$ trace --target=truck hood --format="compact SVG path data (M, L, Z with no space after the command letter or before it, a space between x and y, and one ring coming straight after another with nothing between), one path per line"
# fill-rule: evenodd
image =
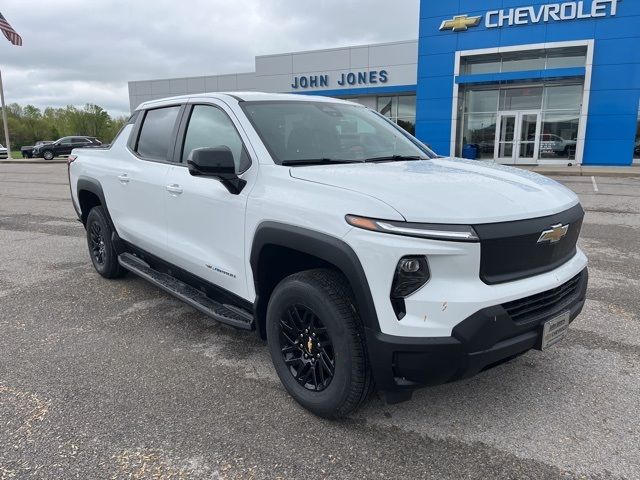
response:
M578 203L578 198L572 191L555 181L532 172L483 161L471 161L453 158L440 158L431 160L381 163L366 163L296 167L290 168L290 175L296 179L334 186L373 197L391 206L410 222L473 224L490 223L547 216L566 210ZM345 213L359 214L354 211Z

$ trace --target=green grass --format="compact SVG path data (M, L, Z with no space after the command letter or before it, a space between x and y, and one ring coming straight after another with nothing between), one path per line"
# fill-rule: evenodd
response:
M11 153L11 157L15 159L23 158L22 157L22 153L19 151L12 151Z

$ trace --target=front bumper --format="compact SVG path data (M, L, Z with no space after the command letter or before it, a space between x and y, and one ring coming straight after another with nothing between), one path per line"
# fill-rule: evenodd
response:
M469 377L513 358L540 345L543 323L569 309L571 322L578 316L584 306L588 281L588 271L586 267L576 278L575 293L556 304L545 305L540 314L519 320L514 320L502 304L482 309L456 325L450 337L398 337L366 329L366 338L371 368L378 388L384 391L411 389L421 385L437 385Z

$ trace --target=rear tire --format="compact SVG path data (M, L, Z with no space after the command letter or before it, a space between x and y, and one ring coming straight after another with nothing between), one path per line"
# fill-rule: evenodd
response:
M90 257L97 272L102 276L106 278L117 278L122 276L127 272L119 264L116 251L112 242L112 229L105 212L102 206L96 206L90 212L87 218L86 226L87 240Z
M363 327L354 304L352 291L346 279L340 273L326 269L318 269L297 273L286 278L276 287L270 299L267 311L266 327L268 344L274 367L286 390L302 406L318 416L335 419L343 417L354 411L368 399L374 388L365 345Z

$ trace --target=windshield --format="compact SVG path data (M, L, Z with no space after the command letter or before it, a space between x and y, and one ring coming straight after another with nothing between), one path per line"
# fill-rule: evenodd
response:
M433 158L435 154L397 126L376 113L362 106L336 103L296 101L257 101L255 102L241 102L240 104L276 163L289 165L299 163L342 161L347 162L382 160L393 160Z

